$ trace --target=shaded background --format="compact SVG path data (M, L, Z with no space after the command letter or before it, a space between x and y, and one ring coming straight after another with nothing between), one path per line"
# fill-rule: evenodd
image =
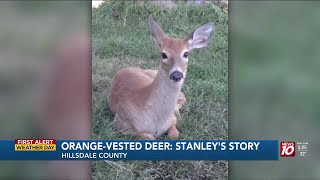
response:
M230 1L229 6L230 27L229 40L230 49L229 60L230 113L229 134L229 139L277 139L285 141L305 141L309 142L307 157L299 157L299 153L293 158L281 158L277 162L229 161L229 179L320 179L320 159L318 154L319 150L320 86L319 80L320 54L320 43L319 39L320 25L320 3L311 1L307 2L286 1L282 2L270 1L259 2L247 1Z
M43 1L0 1L0 8L0 135L0 139L29 138L86 139L90 139L91 129L90 115L91 99L90 93L91 61L90 51L91 47L90 34L90 18L91 12L90 1L59 1L55 2ZM90 162L50 162L40 161L36 162L28 161L0 161L0 179L88 179L91 175Z

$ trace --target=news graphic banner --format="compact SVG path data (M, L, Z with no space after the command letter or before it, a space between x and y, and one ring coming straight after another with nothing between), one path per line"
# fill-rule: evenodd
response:
M134 140L130 141L126 140L68 140L42 139L17 139L15 140L4 140L0 141L0 160L278 160L279 156L279 144L277 140L208 140L204 141L190 140L181 140L177 141L171 140L150 141L144 140ZM288 152L293 151L289 148Z

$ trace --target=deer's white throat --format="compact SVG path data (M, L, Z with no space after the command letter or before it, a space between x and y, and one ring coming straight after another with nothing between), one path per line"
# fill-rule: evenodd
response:
M183 82L183 78L180 83L179 81L178 83L174 82L170 79L168 74L165 70L160 67L158 71L158 73L155 78L151 85L151 90L150 95L148 101L149 102L151 106L151 110L156 114L156 118L159 122L161 120L165 121L173 115L174 111L180 92Z

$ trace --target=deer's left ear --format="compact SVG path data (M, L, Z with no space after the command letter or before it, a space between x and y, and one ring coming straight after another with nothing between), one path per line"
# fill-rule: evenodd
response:
M162 44L162 40L165 35L165 34L162 29L153 19L152 15L150 15L149 18L148 23L150 32L154 40L159 46L160 48Z
M190 50L196 48L201 48L207 45L210 41L215 28L215 27L214 23L208 23L204 25L203 25L197 29L186 38L187 43L188 42Z

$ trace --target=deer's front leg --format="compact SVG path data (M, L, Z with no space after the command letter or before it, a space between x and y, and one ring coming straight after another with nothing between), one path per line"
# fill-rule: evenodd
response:
M152 134L146 133L138 133L136 134L137 138L147 140L155 140L156 139Z
M183 92L180 92L177 102L176 106L175 107L175 111L176 115L180 116L180 112L179 111L181 107L182 109L182 107L186 102L186 98Z
M168 137L171 139L179 139L179 135L180 133L176 127L177 119L175 115L173 115L172 124L169 129L168 132Z

